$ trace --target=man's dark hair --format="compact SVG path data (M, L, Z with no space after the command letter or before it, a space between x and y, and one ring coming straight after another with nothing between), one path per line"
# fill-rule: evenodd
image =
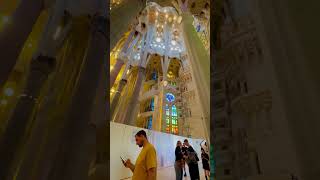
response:
M143 137L147 138L146 132L143 130L141 130L137 132L136 135L137 136L141 137L139 136L145 136Z
M186 140L185 138L184 142L188 142L187 138Z

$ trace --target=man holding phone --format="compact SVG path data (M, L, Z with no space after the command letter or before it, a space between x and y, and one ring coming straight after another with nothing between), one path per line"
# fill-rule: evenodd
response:
M133 173L133 175L132 180L156 180L157 164L156 150L155 149L153 145L148 142L147 136L145 130L141 130L135 135L136 143L139 147L143 147L136 161L135 165L131 163L130 158L125 161L123 161L124 166L130 169Z

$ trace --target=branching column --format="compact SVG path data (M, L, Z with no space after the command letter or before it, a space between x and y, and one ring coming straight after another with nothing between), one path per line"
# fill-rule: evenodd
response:
M46 81L49 74L54 68L55 59L50 57L40 56L33 60L31 64L31 68L30 73L27 80L27 84L25 89L19 100L11 118L9 119L7 129L6 129L0 144L0 157L1 161L0 166L0 179L4 179L8 174L8 169L10 169L18 148L23 138L31 116L35 106L37 98L39 97L40 91Z
M116 44L120 39L123 34L128 30L130 23L134 20L145 5L145 0L142 1L138 0L127 0L123 2L119 6L111 10L110 15L110 28L110 37L112 37L110 40L110 49L113 49Z
M0 47L1 51L0 56L1 61L0 62L0 90L8 78L16 63L19 55L24 45L24 44L32 30L33 27L43 8L43 0L21 0L19 4L12 17L6 25L0 34Z

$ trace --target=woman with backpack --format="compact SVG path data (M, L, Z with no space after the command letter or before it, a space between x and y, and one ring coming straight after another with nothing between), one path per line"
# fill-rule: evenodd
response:
M187 139L185 139L184 142L187 147L187 156L186 154L185 159L187 163L189 168L189 172L191 180L200 180L200 178L198 164L199 159L196 152L193 148L189 143Z

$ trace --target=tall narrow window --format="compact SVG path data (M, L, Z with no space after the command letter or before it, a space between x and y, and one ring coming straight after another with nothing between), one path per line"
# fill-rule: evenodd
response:
M170 120L169 107L167 103L166 106L166 132L169 133L170 133Z
M152 127L152 117L151 115L148 119L147 129L150 129L151 131Z
M172 106L172 111L171 116L172 114L171 121L172 124L171 129L171 133L176 134L178 134L178 123L177 114L177 110L175 105Z
M150 103L151 109L153 112L154 110L154 98L151 99L151 105Z

